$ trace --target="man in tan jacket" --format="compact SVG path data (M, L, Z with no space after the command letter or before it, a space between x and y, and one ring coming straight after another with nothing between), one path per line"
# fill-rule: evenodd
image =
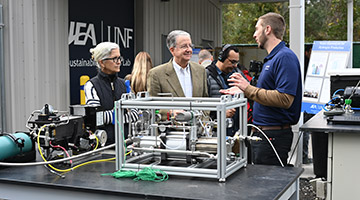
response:
M158 66L150 70L147 82L147 86L150 96L159 96L159 93L171 93L175 97L208 97L207 86L207 78L204 67L194 62L190 61L192 54L193 45L192 43L190 34L181 30L174 30L168 34L167 41L167 46L173 57L169 62Z

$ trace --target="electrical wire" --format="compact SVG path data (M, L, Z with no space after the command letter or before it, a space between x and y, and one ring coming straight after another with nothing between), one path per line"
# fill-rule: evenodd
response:
M323 104L322 106L323 110L328 111L330 111L326 108L327 104Z
M105 159L89 161L78 165L67 169L59 169L54 167L50 164L48 164L49 167L56 171L61 172L67 172L72 171L80 167L85 165L99 162L103 162L110 161L116 159L115 157L113 158ZM40 134L43 128L47 127L45 126L51 126L49 125L44 125L39 129L38 138L37 136L38 149L41 156L46 163L47 161L43 155L42 150L41 152L40 141ZM124 155L127 155L129 154L133 151L131 151Z
M95 160L89 161L75 166L71 168L70 168L66 170L72 171L76 169L85 165L90 164L101 162L106 162L111 161L116 159L116 157L114 157L112 158L105 159ZM130 154L132 151L133 150L129 151L129 152L124 155L126 155Z
M70 168L66 169L60 169L56 168L50 164L48 164L49 167L54 170L60 172L67 172L72 171L82 166L93 163L102 162L113 160L116 158L114 156L114 158L98 160L90 161L86 162ZM44 156L41 149L40 144L40 134L43 128L45 128L47 126L52 126L50 125L44 125L39 129L38 138L37 136L38 149L41 156L46 163L47 161ZM128 153L124 155L126 155L131 153L131 151Z
M329 105L330 106L335 106L335 104L329 104L334 100L339 98L341 97L334 97L328 102L329 103L323 104L322 108L326 111L330 111L325 107ZM339 90L341 90L340 88Z
M336 90L333 94L332 97L336 97L334 96L338 93L336 92L344 91L344 89L340 89Z
M37 138L38 149L39 153L43 160L43 161L47 162L47 161L42 152L40 144L40 134L42 130L43 129L48 126L51 126L51 124L46 124L42 126L39 130ZM67 172L72 170L73 169L68 169L64 170L56 168L50 164L48 164L49 167L54 170L60 172Z
M44 161L45 162L27 163L16 163L15 165L12 163L4 163L0 162L0 165L11 166L26 166L41 165L45 164L52 168L53 170L61 172L68 172L73 170L77 168L88 164L108 161L116 159L114 158L104 159L91 161L83 163L71 168L62 170L63 169L58 169L52 166L51 164L55 163L62 162L73 159L78 157L83 156L107 149L111 148L115 146L115 144L109 145L109 146L98 149L97 149L99 142L99 138L95 135L94 135L97 142L97 144L93 151L92 151L82 154L75 156L62 159L54 161L54 162L46 160L42 152L40 144L40 134L42 130L43 129L48 126L54 126L54 124L48 124L44 125L40 128L38 133L37 138L38 149L41 156ZM125 159L127 154L128 156L132 151L132 150L125 154ZM67 123L69 122L69 114L68 117L68 121L64 123L66 124ZM121 130L123 137L125 136L121 128ZM62 148L67 154L69 156L65 149ZM125 137L124 140L125 142Z
M63 147L59 145L55 145L55 146L51 144L51 141L49 142L51 147L54 148L59 148L63 150L67 156L67 157L71 157L70 156L66 149ZM70 160L70 164L72 164L72 160Z
M97 149L99 144L99 140L97 136L95 135L97 134L94 134L96 141L96 147L93 149L96 150Z
M359 80L355 87L354 87L350 96L348 99L351 99L355 92L360 83L360 80Z
M45 165L57 163L64 162L73 159L79 158L92 154L103 151L108 149L116 147L115 146L115 144L111 144L111 145L106 146L98 149L96 150L91 151L74 156L68 158L64 158L50 161L45 162L41 162L23 163L14 163L0 162L0 166L6 166L19 167L28 166Z
M279 156L275 148L265 133L258 127L252 124L247 124L247 126L250 126L256 128L261 134L262 132L262 134L267 140L272 148L280 163L283 168L284 166L284 165ZM250 137L251 135L252 137L253 133L252 131Z
M303 131L300 131L300 133L296 143L294 147L294 149L290 157L289 162L290 164L290 160L291 161L294 154L298 146L299 142L302 137L303 133Z
M30 127L29 124L30 119L34 116L35 113L41 113L41 111L40 110L36 110L32 112L29 117L26 123L26 128L30 129L28 130L32 130L34 129Z

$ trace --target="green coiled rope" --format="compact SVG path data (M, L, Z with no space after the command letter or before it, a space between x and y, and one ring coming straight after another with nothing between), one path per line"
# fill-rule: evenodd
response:
M116 172L112 173L100 174L103 176L112 176L115 178L133 178L134 181L137 181L142 180L147 181L160 182L168 180L168 174L161 170L157 169L152 169L151 167L147 167L137 172L130 170L120 170ZM158 177L158 173L162 175Z

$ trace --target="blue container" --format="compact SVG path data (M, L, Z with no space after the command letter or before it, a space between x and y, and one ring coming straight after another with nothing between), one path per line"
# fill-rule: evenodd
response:
M18 146L10 137L6 136L1 136L0 139L0 160L3 160L17 155L21 153L22 152L23 153L31 151L32 147L32 141L30 137L27 134L23 133L14 133L16 134L11 134L16 138L20 138L24 139L24 146L21 150Z

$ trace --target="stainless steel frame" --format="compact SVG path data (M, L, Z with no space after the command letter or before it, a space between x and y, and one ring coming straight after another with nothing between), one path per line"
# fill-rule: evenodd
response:
M231 160L227 154L226 143L226 109L239 108L239 114L240 128L238 132L240 136L247 136L247 100L241 93L234 96L224 95L219 98L196 98L174 97L149 97L146 92L145 96L139 95L135 98L134 94L125 94L120 100L115 102L115 122L116 160L116 170L138 170L147 167L151 167L154 169L160 169L171 175L212 178L217 179L222 182L229 176L241 168L246 166L247 162L247 150L244 141L240 140L239 151L239 156L233 156ZM166 149L133 148L133 150L147 152L137 159L136 156L126 160L125 153L124 142L123 131L124 123L123 118L125 110L134 108L141 109L146 109L151 111L152 115L155 116L155 110L163 109L174 110L186 110L217 111L217 153L214 155L206 152L194 151L182 151ZM169 153L174 153L190 155L202 155L203 162L184 167L184 166L157 165L160 163L155 158L159 155L161 151L165 151ZM155 136L156 130L155 126L151 126L151 135ZM217 167L215 169L206 167L213 164ZM149 157L153 158L154 163L149 163ZM143 164L143 158L147 159L147 163ZM151 123L156 123L153 116Z

